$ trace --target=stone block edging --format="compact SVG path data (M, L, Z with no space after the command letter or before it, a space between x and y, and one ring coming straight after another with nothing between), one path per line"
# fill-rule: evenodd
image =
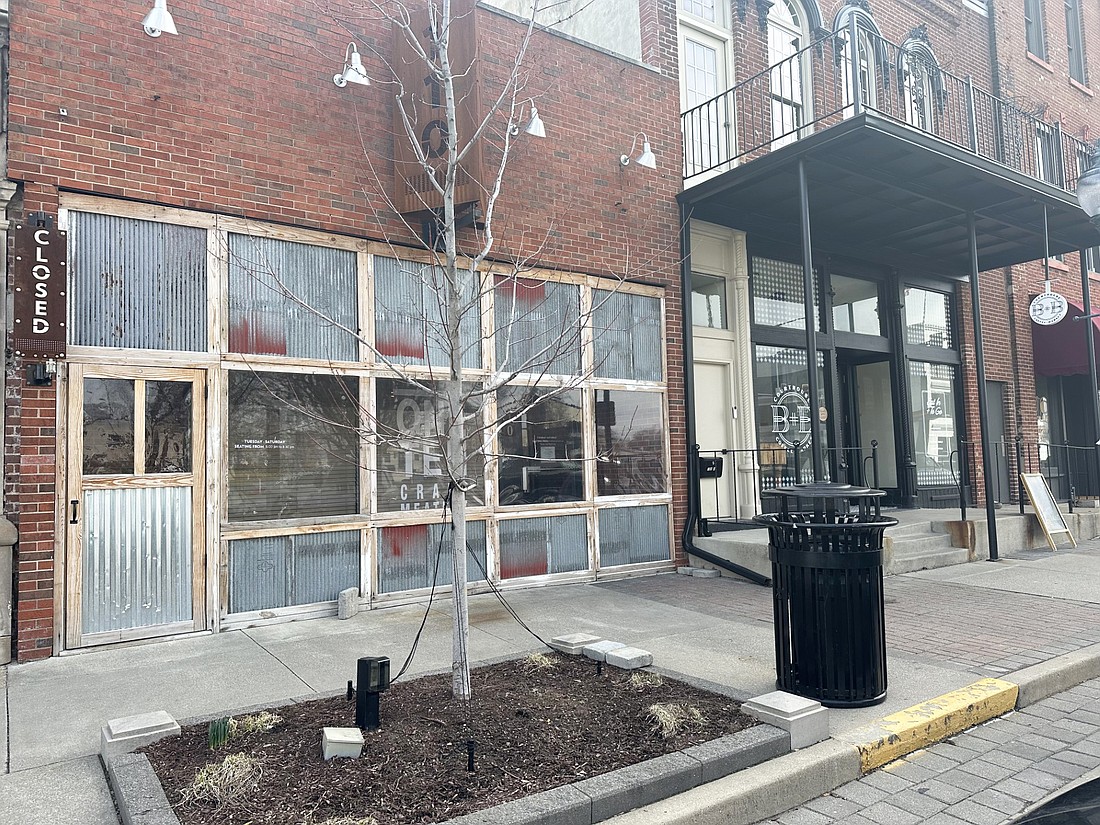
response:
M790 752L789 733L765 724L760 724L734 734L587 779L447 821L444 825L591 825L632 809L658 801ZM145 754L131 753L111 757L107 762L108 779L119 808L123 825L180 825Z

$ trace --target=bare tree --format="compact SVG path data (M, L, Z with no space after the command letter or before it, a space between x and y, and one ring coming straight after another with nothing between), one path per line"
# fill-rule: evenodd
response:
M494 450L503 429L552 399L577 388L586 380L581 357L583 338L595 315L607 324L608 301L626 273L609 280L600 297L582 304L580 288L532 274L552 235L552 225L528 253L499 256L495 229L510 160L537 95L528 91L524 60L546 9L558 20L577 9L531 0L526 23L487 101L473 99L479 91L468 81L477 68L457 42L457 32L474 12L474 3L457 0L419 0L411 4L370 2L367 11L389 22L405 45L400 54L383 55L392 77L372 80L394 84L396 177L421 201L415 213L391 200L389 208L404 221L410 237L421 236L428 260L396 263L411 289L405 293L375 298L395 316L395 335L414 339L395 343L383 329L371 340L289 284L260 258L242 264L283 298L368 347L394 378L430 401L430 420L412 430L376 414L358 435L380 444L399 445L406 455L432 456L446 485L452 525L452 693L456 698L470 699L469 632L467 565L467 503L483 480L485 463L501 458ZM485 306L493 304L492 370L472 368L482 347ZM402 346L410 345L423 369L409 370ZM422 113L427 99L437 115L426 123ZM610 450L589 460L612 461ZM508 403L497 403L503 389L509 388ZM399 62L415 59L416 72ZM634 273L643 272L650 262L642 260Z

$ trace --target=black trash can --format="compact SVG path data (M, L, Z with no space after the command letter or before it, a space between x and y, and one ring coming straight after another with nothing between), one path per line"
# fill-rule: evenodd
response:
M778 689L816 700L829 707L863 707L885 701L887 685L882 555L884 530L898 522L880 514L878 499L884 491L839 484L798 484L764 492L778 498L778 512L755 518L769 529L769 551L772 569L777 685Z

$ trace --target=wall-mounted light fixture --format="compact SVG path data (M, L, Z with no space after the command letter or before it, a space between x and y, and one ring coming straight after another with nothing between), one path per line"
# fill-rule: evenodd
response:
M529 101L530 107L530 116L523 130L526 134L536 137L541 138L546 138L546 133L544 124L532 99ZM520 128L518 124L513 124L511 128L511 133L516 136L519 132Z
M370 85L370 81L363 66L360 55L354 43L349 43L346 52L343 70L332 77L335 85L342 88L350 83L362 85Z
M641 138L643 147L641 152L634 161L637 165L652 169L656 169L656 159L647 137L644 133L637 133L634 138L629 152L620 156L620 162L623 167L627 166L631 161L631 155L637 146L638 139Z
M168 11L166 5L166 0L155 0L153 9L147 13L142 22L145 33L151 37L158 37L163 33L168 33L174 35L179 35L172 16Z

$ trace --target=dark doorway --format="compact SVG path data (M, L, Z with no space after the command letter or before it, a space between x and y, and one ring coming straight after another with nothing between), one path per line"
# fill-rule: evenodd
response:
M1005 399L1006 383L987 380L986 389L988 404L988 431L993 463L994 497L995 502L1005 504L1011 502L1010 467L1013 460L1014 446L1010 446L1006 439L1005 416Z
M848 469L847 479L852 483L881 488L887 492L887 503L896 504L899 496L893 385L889 359L883 354L838 349L838 402L840 439L844 446L843 457ZM878 445L873 451L872 441Z

